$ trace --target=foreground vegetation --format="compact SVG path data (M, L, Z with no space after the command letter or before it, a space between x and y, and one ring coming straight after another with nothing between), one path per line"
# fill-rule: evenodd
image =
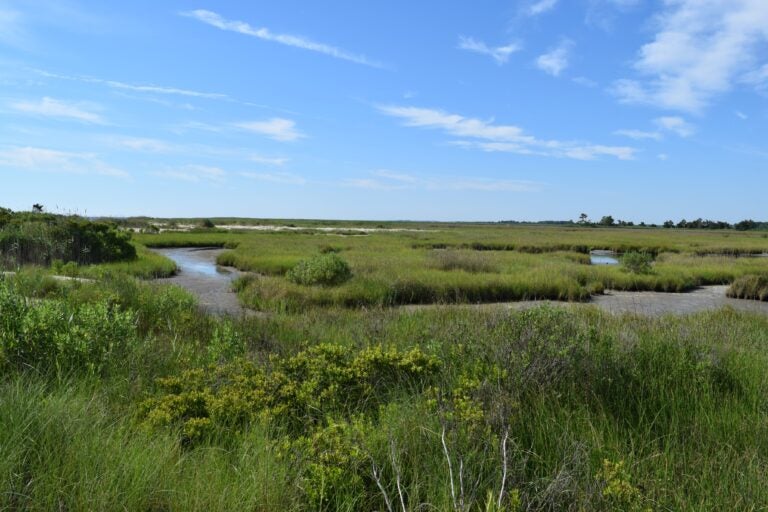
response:
M768 500L768 316L727 310L682 317L611 316L591 307L567 308L543 306L517 312L498 308L456 308L447 304L543 298L582 300L607 288L682 291L702 283L731 283L731 296L764 299L768 259L733 256L766 252L768 241L761 234L625 229L435 226L428 230L359 233L346 224L343 233L300 228L292 232L229 232L211 226L191 233L140 234L130 241L136 258L88 265L73 260L23 267L0 281L0 510L246 510L527 511L766 510ZM235 283L243 303L271 314L232 318L202 315L193 297L180 288L138 280L173 274L176 266L147 246L227 246L219 261L256 273ZM590 249L613 249L623 254L620 266L590 266ZM433 308L393 308L389 305L433 303ZM86 278L57 281L52 273Z
M683 317L650 318L610 316L589 308L572 310L544 307L518 313L496 309L368 310L316 309L261 318L229 319L200 315L192 298L178 288L141 283L128 276L111 276L97 282L58 282L31 271L0 281L0 490L0 509L136 510L552 510L762 510L768 503L768 354L768 318L726 311Z

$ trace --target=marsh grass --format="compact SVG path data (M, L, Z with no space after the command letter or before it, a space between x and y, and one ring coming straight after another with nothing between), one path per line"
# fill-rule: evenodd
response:
M239 293L244 305L260 310L295 311L317 306L367 307L418 304L482 303L540 299L582 301L605 290L684 292L708 284L728 284L741 275L768 272L768 259L703 254L729 248L729 253L736 254L768 250L766 240L751 233L734 233L727 237L720 233L690 231L670 233L666 230L547 228L436 225L443 228L434 231L374 233L364 237L341 237L323 232L215 233L217 243L236 248L220 254L217 263L260 274L261 278L241 283ZM298 286L286 279L288 272L300 262L320 252L342 250L343 257L349 264L353 277L330 291ZM589 250L597 248L639 252L655 259L651 272L623 272L621 268L589 265ZM154 244L193 245L213 242L206 233L164 233L140 238Z
M464 251L449 249L435 249L430 252L429 257L430 259L429 266L441 270L447 271L460 270L472 273L494 273L498 271L498 267L491 257L485 253L474 251Z
M746 275L738 278L732 283L727 292L728 296L733 298L759 300L762 301L768 301L768 275Z

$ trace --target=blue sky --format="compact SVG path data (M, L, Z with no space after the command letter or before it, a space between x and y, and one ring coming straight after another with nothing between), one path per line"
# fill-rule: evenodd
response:
M576 219L580 213L649 222L704 216L731 221L768 218L765 199L768 180L768 2L761 0L565 0L330 2L142 1L0 0L0 204L21 211L38 202L53 210L93 215L209 216L431 220Z

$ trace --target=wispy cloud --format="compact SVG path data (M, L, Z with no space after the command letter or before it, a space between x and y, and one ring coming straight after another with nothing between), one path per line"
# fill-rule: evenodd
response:
M733 113L740 119L743 120L747 120L748 118L748 116L742 112L737 110Z
M17 111L36 115L40 116L74 120L87 123L96 124L105 124L104 120L99 114L89 111L81 104L65 102L48 97L44 97L39 101L19 101L10 103L10 107Z
M738 81L746 81L757 85L754 79L759 75L758 58L768 38L768 2L760 0L739 0L703 2L699 0L664 1L666 8L657 18L658 29L652 41L642 46L633 68L644 78L618 80L613 87L613 92L622 102L648 104L658 107L693 112L700 111L712 102L715 97L730 90Z
M219 100L233 100L228 95L220 93L203 92L189 89L149 84L134 84L123 82L82 75L66 75L53 73L35 68L34 72L42 76L61 80L76 81L85 83L100 84L115 89L137 92L158 94L165 95L172 95Z
M283 172L241 172L240 174L245 177L261 181L283 184L294 185L304 185L308 182L305 178L291 173Z
M385 170L371 172L371 177L356 178L345 180L342 185L348 187L385 191L411 189L430 190L475 191L492 192L532 192L540 189L540 184L528 181L502 180L483 178L471 178L448 176L443 176L439 178L431 177L424 177Z
M526 133L518 126L496 124L492 121L470 118L433 109L402 106L378 106L379 111L387 115L402 119L406 126L436 129L462 139L450 142L455 145L491 152L507 152L528 155L537 155L585 160L589 160L604 156L611 156L624 160L633 159L636 149L624 146L609 146L596 144L540 139Z
M139 152L158 153L168 153L175 150L174 146L164 141L150 138L130 137L122 137L113 139L114 145L126 149Z
M274 140L285 142L286 141L293 141L305 137L303 134L296 129L294 121L282 118L272 118L272 119L261 121L255 121L235 123L234 126L243 130L263 135Z
M172 179L194 183L204 182L212 182L217 183L223 181L227 173L223 169L214 166L194 165L188 165L180 167L162 170L154 173L155 175Z
M565 39L559 45L548 52L538 57L536 61L536 66L541 70L550 75L557 77L568 67L569 63L570 53L574 43L571 40Z
M382 64L372 60L363 55L352 53L334 46L317 42L302 36L274 33L267 28L256 28L245 22L227 20L217 13L206 10L200 9L181 13L183 15L197 20L222 30L235 32L260 39L327 55L336 58L368 66L382 68Z
M18 47L23 46L26 36L22 27L22 14L18 11L6 7L0 6L0 43Z
M573 82L579 85L590 88L594 88L598 86L597 82L588 78L581 76L572 79Z
M662 129L673 133L681 137L689 137L695 133L695 127L691 124L681 117L675 116L665 116L655 119L655 123Z
M537 16L545 13L555 8L559 0L538 0L532 4L526 9L526 13L530 16Z
M511 54L520 50L520 45L513 43L504 46L494 47L490 47L484 42L476 40L471 37L460 36L459 41L458 48L492 57L497 64L501 65L507 62Z
M125 177L129 176L127 172L104 163L95 153L85 153L61 151L45 148L26 146L0 150L0 166L24 171L81 174L93 174L117 177Z
M614 132L617 136L618 135L626 137L636 140L662 140L662 134L657 131L648 131L633 129L622 129Z
M288 158L280 157L267 157L260 155L251 155L247 158L251 161L256 163L277 166L282 166L290 160Z

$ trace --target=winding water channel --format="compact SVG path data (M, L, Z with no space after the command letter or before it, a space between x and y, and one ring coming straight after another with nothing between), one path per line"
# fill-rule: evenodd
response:
M629 292L609 290L603 295L594 296L588 303L611 313L631 313L655 316L671 313L678 314L687 314L729 307L742 311L759 312L768 315L768 302L734 299L728 298L726 294L727 286L704 286L692 291L683 293L641 292ZM204 310L217 314L240 315L251 313L239 304L236 294L231 291L231 282L242 273L235 268L216 266L216 257L225 250L218 248L175 248L152 250L173 260L180 269L176 276L160 280L181 286L197 296L200 304ZM486 305L490 307L508 307L512 309L523 309L538 305L545 301L524 301L510 303ZM419 309L424 306L416 306L412 309ZM583 304L572 304L577 307Z
M232 281L242 274L237 269L230 267L224 267L216 265L216 258L225 250L220 248L172 248L168 249L152 249L157 253L167 257L175 262L178 268L178 273L172 277L158 280L171 283L183 287L195 295L198 299L200 306L205 310L212 313L239 316L247 312L240 304L235 293L231 291Z

